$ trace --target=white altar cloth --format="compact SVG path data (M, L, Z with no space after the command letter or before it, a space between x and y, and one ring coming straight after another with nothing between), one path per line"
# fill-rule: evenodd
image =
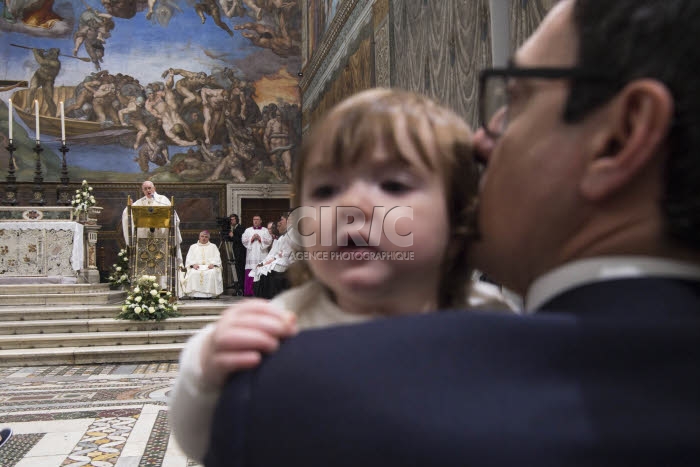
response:
M0 229L15 230L69 230L73 232L72 251L70 261L72 269L78 271L82 269L84 257L83 238L84 227L81 223L72 221L0 221Z

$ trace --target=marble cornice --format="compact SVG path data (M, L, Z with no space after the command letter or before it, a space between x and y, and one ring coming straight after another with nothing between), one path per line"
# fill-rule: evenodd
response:
M299 84L303 94L304 94L316 75L321 65L326 58L337 38L340 32L343 28L352 11L360 0L344 0L339 6L337 11L328 29L324 35L322 41L308 63L303 70L303 75Z
M303 76L310 80L304 82L305 87L302 87L302 112L307 112L315 107L319 98L323 95L324 90L336 71L340 68L344 61L353 51L348 50L350 45L358 38L365 26L372 26L372 0L346 0L341 5L342 9L333 20L333 26L338 29L329 30L329 34L325 36L323 45L327 48L318 52L319 55L314 55L313 63L316 67L312 76Z

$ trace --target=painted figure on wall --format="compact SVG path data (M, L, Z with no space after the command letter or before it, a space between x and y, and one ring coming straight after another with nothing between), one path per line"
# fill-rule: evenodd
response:
M79 19L78 28L73 37L74 39L73 55L77 55L82 45L98 72L101 68L100 64L103 60L106 40L111 36L110 31L114 30L115 24L111 15L107 13L100 13L88 7L80 16Z
M28 141L41 138L46 157L61 156L49 145L60 137L58 102L64 102L66 135L70 148L69 163L82 175L97 181L124 181L142 177L171 182L209 181L266 183L288 182L293 158L301 137L298 80L301 36L299 0L199 0L195 3L179 0L66 0L53 7L70 29L47 33L45 28L15 27L16 19L0 16L0 29L10 33L0 37L0 42L23 44L27 50L0 47L0 59L11 64L0 78L32 79L30 89L0 93L0 100L7 103L12 97L16 124ZM40 100L41 135L35 135L33 98ZM20 171L17 177L26 179L31 174ZM77 60L57 60L62 54ZM165 25L157 16L168 17Z
M41 88L41 94L43 102L43 106L49 115L56 115L56 104L53 98L55 80L61 68L61 64L59 58L59 48L52 48L47 50L37 49L32 50L35 59L39 67L31 78L27 103L25 106L25 112L32 112L31 105L37 95L37 91Z
M54 11L54 0L4 0L3 11L3 16L6 20L24 23L26 26L38 28L50 29L63 20L62 16Z

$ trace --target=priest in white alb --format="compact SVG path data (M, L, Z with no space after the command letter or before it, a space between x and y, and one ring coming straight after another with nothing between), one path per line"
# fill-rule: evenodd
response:
M186 274L183 280L181 290L183 296L195 298L211 298L219 296L223 291L223 283L221 265L222 264L219 249L213 244L209 242L210 235L208 231L202 231L199 235L199 239L198 243L192 245L189 250L185 262Z
M245 230L242 237L242 244L247 249L245 266L244 283L244 296L254 296L254 280L250 273L260 262L264 261L273 242L272 237L267 229L262 226L262 218L258 215L253 216L253 226Z

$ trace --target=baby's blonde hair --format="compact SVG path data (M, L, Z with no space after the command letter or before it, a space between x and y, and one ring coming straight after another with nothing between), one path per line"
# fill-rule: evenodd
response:
M441 175L445 188L450 236L442 263L438 307L461 307L466 304L467 286L472 271L467 262L467 249L472 239L476 236L475 219L476 194L478 185L478 170L473 157L471 128L457 114L424 96L401 90L377 88L359 93L345 100L329 111L304 140L294 172L292 205L299 206L304 185L304 174L311 155L317 163L319 155L323 164L337 168L353 166L368 158L377 144L382 143L391 157L407 164L411 163L405 156L408 144L419 154L421 162L431 171L436 171ZM295 263L291 276L293 283L298 284L312 277L308 267L302 263Z

